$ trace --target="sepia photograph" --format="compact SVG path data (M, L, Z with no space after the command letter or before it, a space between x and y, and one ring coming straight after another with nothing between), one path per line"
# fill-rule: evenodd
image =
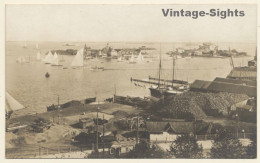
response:
M5 101L5 159L166 159L257 159L257 153L257 4L167 4L5 4L5 89L4 93Z

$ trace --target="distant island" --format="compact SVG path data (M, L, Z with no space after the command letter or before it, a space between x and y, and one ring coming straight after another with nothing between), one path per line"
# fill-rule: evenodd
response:
M172 56L177 56L186 57L190 56L199 57L231 57L229 56L238 57L242 57L247 56L247 53L245 52L239 52L235 49L229 50L219 50L217 46L211 43L203 43L203 45L199 45L199 47L194 49L189 49L177 48L176 51L170 51L166 53L167 55Z
M155 48L151 48L149 47L143 46L136 48L117 48L115 49L107 44L104 48L100 49L93 49L90 47L86 46L86 44L85 43L84 50L84 56L95 57L114 57L119 55L121 56L125 56L133 54L133 55L137 55L141 52L144 55L148 55L149 51L157 50ZM70 49L62 50L58 49L60 50L51 50L51 51L54 55L55 51L57 54L64 55L76 55L78 50L79 49ZM74 46L71 44L66 44L63 46ZM47 51L46 54L48 53Z

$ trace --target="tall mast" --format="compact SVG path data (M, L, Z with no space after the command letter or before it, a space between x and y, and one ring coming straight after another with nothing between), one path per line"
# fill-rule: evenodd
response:
M98 118L99 106L97 109L96 122L96 151L98 155Z
M174 56L175 58L174 53L174 47L173 50L173 72L172 76L173 74L172 79L172 86L173 88L174 78L174 72L175 64L175 60Z
M160 82L161 68L161 42L160 44L160 56L159 69L159 77L158 84L158 88L160 88Z
M229 52L231 59L231 64L233 69L234 69L234 65L232 55L230 51L230 46L229 48Z

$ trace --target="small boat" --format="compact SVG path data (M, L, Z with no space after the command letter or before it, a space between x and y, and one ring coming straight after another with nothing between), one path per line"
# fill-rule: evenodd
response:
M94 71L104 71L104 67L100 67L96 66L95 67L91 67L91 69L89 70Z
M24 48L27 48L27 43L25 43L21 46Z
M84 48L83 48L79 50L78 50L76 55L73 60L71 64L71 67L74 68L83 67L84 65L84 58L83 51L84 53Z
M141 53L142 52L140 52L136 60L137 60L138 63L140 63L144 61L144 59Z
M43 60L45 63L46 64L51 64L53 61L53 56L51 52L50 50L48 54Z
M52 63L51 62L51 66L61 66L63 65L59 64L59 59L57 53L55 52Z
M129 62L131 64L135 64L136 62L134 59L134 55L132 53L132 55Z
M122 56L121 58L120 56L117 60L117 62L123 62Z
M46 78L49 78L50 76L51 75L47 72L45 75Z

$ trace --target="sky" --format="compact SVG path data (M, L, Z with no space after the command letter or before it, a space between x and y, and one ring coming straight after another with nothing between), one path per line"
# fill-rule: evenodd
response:
M30 5L26 4L18 5L10 4L6 6L6 41L79 41L102 42L110 41L117 42L123 41L144 42L203 42L207 41L216 42L235 42L256 43L256 5L168 5L78 5ZM210 9L231 10L237 9L245 12L245 17L227 17L225 20L218 17L199 17L197 20L190 17L164 17L162 13L163 8L165 9L199 11L209 11Z

